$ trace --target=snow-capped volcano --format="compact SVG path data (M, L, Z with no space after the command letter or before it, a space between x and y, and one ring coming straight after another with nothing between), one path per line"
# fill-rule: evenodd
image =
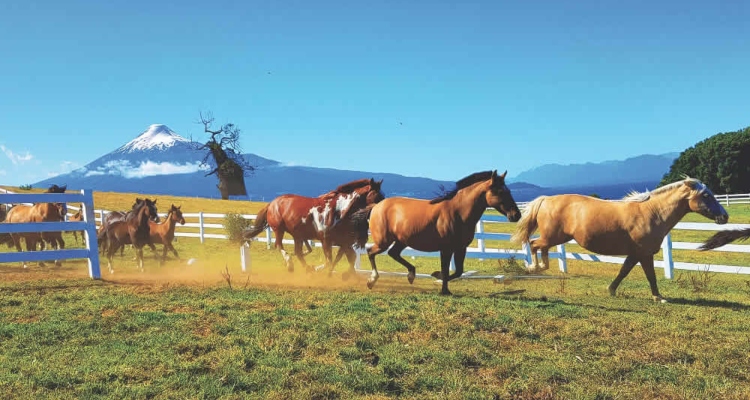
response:
M149 128L134 139L118 149L114 152L129 153L145 150L163 150L173 146L178 142L190 143L189 140L179 135L163 124L151 124Z

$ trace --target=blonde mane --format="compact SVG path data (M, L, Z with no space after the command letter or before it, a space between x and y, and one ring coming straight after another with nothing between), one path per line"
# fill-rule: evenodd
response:
M620 200L626 202L643 202L650 199L652 195L655 195L674 190L684 184L689 182L694 184L695 190L702 191L706 189L705 185L697 179L691 178L687 175L683 175L683 180L671 183L657 188L652 191L648 191L642 192L632 191Z

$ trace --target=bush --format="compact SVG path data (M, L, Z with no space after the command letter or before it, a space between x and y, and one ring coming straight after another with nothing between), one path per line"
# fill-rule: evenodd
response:
M507 259L497 259L497 263L499 268L501 272L512 275L526 275L530 273L526 268L525 262L514 257L511 257Z
M226 232L230 241L240 243L244 241L242 233L246 228L252 225L252 221L247 219L243 218L241 214L229 212L225 216L223 225Z
M27 185L23 185L19 186L19 189L22 190L30 190L32 189L32 185L28 184Z

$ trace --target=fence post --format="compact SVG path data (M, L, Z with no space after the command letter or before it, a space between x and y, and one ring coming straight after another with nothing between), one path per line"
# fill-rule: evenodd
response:
M204 244L205 239L204 234L204 220L203 213L201 210L198 214L199 220L199 233L200 243Z
M522 250L525 251L525 257L526 265L527 267L531 265L532 261L532 257L531 250L530 246L528 242L524 242L522 245Z
M567 273L567 260L565 246L566 245L562 244L557 246L557 249L560 254L560 258L558 260L560 272Z
M248 242L244 242L240 249L241 257L241 266L242 272L247 272L251 267L251 262L252 262L250 254L250 246Z
M105 214L105 210L103 209L101 210L99 210L101 219L100 220L100 226L103 225ZM96 226L96 222L94 219L94 223Z
M668 233L664 239L662 244L663 260L663 266L666 279L673 279L673 274L674 264L672 256L672 245L671 234Z
M729 194L725 194L726 204L727 208L729 205Z
M85 244L88 251L88 267L90 277L94 279L101 279L100 264L97 236L96 223L94 215L94 208L93 195L91 191L85 189L80 191L84 198L84 202L82 203L83 211L83 218L87 225L84 231L85 239Z
M267 227L266 230L266 242L267 248L269 251L272 247L271 240L271 233L272 231L270 227Z
M476 233L483 234L484 234L484 223L485 222L480 219L477 224L476 229ZM478 247L481 253L485 253L485 241L483 238L479 238L478 241ZM479 261L484 261L484 259L480 258Z

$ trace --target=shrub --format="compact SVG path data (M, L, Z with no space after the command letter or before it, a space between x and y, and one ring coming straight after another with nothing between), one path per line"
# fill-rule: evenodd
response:
M23 185L19 186L19 189L22 190L30 190L32 189L32 185L28 184L27 185Z
M252 221L248 219L243 218L241 214L229 212L225 216L223 225L226 232L230 241L240 243L244 240L242 233L246 228L252 225Z

